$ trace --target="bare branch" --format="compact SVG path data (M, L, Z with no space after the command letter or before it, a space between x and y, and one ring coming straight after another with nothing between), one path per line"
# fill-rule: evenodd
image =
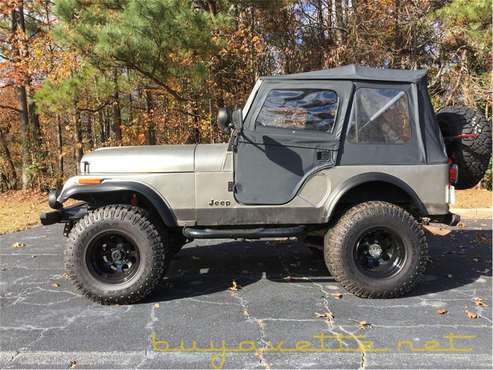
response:
M0 104L0 109L6 109L18 112L19 113L22 111L17 108L10 106Z

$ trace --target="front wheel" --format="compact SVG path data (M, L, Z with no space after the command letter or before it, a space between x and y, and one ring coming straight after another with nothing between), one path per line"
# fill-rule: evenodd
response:
M333 228L328 231L325 237L324 255L327 266L335 278L345 289L359 297L370 298L390 298L402 296L412 290L415 285L419 275L424 272L427 258L427 244L426 237L422 229L413 216L403 209L393 204L377 201L373 201L360 204L352 208L343 215Z
M69 235L67 247L65 251L65 266L69 276L76 286L85 296L94 301L105 304L127 304L136 302L149 295L162 279L165 268L165 249L159 232L146 216L144 211L138 208L124 205L109 205L91 211L76 223Z

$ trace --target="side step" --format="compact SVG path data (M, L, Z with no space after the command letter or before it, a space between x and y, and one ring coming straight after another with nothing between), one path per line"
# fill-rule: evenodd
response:
M237 238L254 239L266 238L285 237L292 237L301 234L305 229L305 225L299 225L301 226L262 228L240 228L236 229L232 228L227 229L211 228L195 228L185 227L182 232L185 237L192 239L233 239Z

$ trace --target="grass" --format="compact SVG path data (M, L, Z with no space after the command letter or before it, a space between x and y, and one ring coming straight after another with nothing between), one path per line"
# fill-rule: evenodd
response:
M47 194L33 191L9 191L4 193L0 193L0 235L7 233L23 230L33 225L39 224L39 214L44 211L49 211L50 209L47 203ZM453 208L490 208L492 205L492 192L484 189L471 189L456 192L456 203Z

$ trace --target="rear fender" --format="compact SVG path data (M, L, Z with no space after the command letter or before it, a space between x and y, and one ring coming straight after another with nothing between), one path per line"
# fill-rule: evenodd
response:
M325 221L328 222L333 214L339 202L343 196L357 186L372 182L384 182L399 188L408 195L411 200L412 204L422 216L427 214L426 208L416 193L408 184L396 177L388 174L377 172L373 172L371 173L365 173L352 177L334 189L326 205L326 217Z

